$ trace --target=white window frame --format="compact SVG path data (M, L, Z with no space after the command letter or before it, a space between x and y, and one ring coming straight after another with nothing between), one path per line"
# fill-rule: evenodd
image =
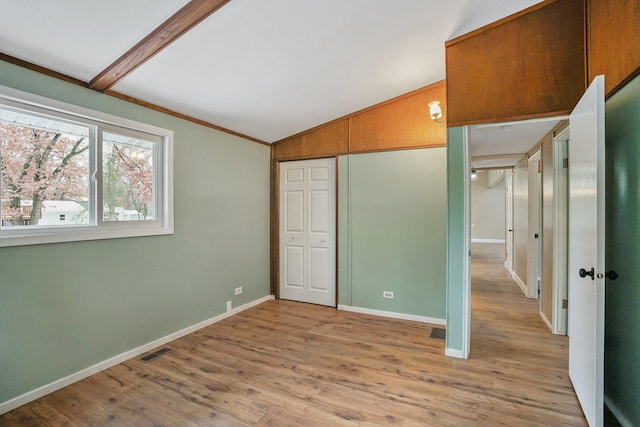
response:
M79 122L95 128L89 150L90 162L94 162L90 190L90 223L86 225L62 226L22 227L0 229L0 247L105 239L174 234L173 160L173 131L32 94L0 85L0 104L19 107L25 110L33 109L34 113L45 113L53 117ZM158 141L157 158L154 169L155 212L156 220L126 221L103 221L101 200L102 186L101 138L97 136L104 131L149 135Z

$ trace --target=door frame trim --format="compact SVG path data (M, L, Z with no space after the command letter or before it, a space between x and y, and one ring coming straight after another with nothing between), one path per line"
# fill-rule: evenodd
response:
M568 124L564 129L554 136L553 140L554 170L554 201L553 212L554 218L553 245L554 257L556 261L553 265L553 276L552 329L553 334L567 335L568 310L562 308L562 301L565 296L568 302L568 200L569 194L568 169L563 168L563 152L568 157L568 142L570 138L570 128Z
M270 217L270 286L271 294L275 296L275 299L280 299L279 284L279 223L279 191L280 181L279 177L280 171L280 162L272 159L271 162Z
M538 284L540 279L539 272L541 259L542 221L542 202L541 162L542 160L541 149L539 149L527 159L528 177L528 201L527 205L528 215L527 246L527 279L526 287L527 291L526 296L529 298L539 299L538 292ZM535 233L539 236L537 239Z
M327 156L325 157L314 157L297 159L279 160L271 159L271 164L270 227L270 289L276 300L280 300L280 258L279 254L280 244L279 234L280 230L280 163L284 162L295 161L325 159L335 159L335 215L335 304L334 308L338 309L339 285L339 257L339 246L338 241L339 223L338 219L339 209L338 178L339 180L338 165L338 156Z
M339 244L338 240L339 236L339 165L338 156L334 156L335 166L335 235L334 243L335 245L335 273L335 307L337 310L339 303Z

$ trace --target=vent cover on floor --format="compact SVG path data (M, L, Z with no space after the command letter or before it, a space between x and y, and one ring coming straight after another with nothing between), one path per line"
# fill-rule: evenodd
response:
M440 328L432 328L431 335L430 333L430 338L435 339L441 340L445 340L446 338L446 329Z
M171 349L167 348L163 348L161 349L156 351L152 353L141 358L139 359L143 362L147 363L171 351Z

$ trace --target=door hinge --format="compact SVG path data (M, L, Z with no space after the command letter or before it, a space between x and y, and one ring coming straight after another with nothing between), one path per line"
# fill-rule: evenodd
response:
M567 299L563 299L562 302L562 308L564 309L568 309L568 301Z
M568 168L568 158L563 158L562 164L563 166L561 167L565 168Z

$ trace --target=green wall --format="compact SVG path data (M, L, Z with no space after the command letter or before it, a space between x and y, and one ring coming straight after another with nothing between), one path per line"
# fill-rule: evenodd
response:
M134 348L225 312L229 299L235 307L269 295L269 179L270 151L268 147L179 119L5 63L0 61L0 84L77 105L174 130L175 235L15 247L0 248L0 403ZM243 286L244 293L235 297L233 289Z
M338 304L343 305L352 306L352 294L351 279L352 275L351 262L352 255L350 233L351 212L350 201L350 171L349 167L352 156L338 156L338 180L337 184L338 194L338 292Z
M616 271L621 277L606 283L605 310L605 393L608 405L617 408L614 412L624 417L629 425L640 426L640 407L639 403L640 389L640 223L638 219L640 211L640 77L637 77L607 101L606 106L606 236L606 269Z
M428 148L422 149L341 156L339 164L339 304L356 307L441 319L445 318L446 207L446 148ZM394 299L383 299L383 290L394 291Z
M447 128L447 248L446 271L446 323L447 327L446 342L447 354L454 353L458 356L464 356L466 346L464 333L466 313L467 309L464 303L465 289L465 264L468 260L465 242L465 199L464 188L469 172L465 167L464 128L460 127Z

